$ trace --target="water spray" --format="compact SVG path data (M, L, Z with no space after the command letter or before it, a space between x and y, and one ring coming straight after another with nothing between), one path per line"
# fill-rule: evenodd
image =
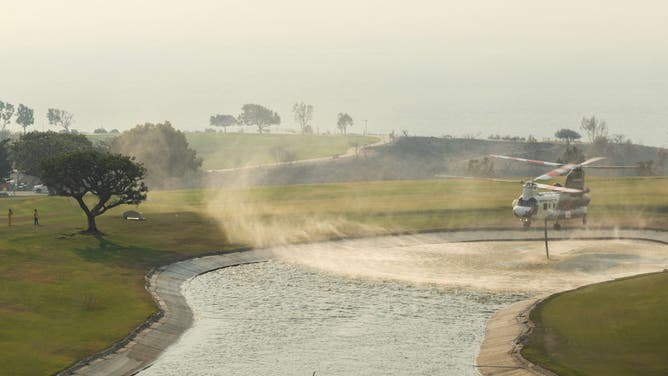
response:
M547 219L545 219L544 222L544 236L545 244L546 256L548 260L550 259L549 255L548 236L548 232L547 227L548 229L547 223Z

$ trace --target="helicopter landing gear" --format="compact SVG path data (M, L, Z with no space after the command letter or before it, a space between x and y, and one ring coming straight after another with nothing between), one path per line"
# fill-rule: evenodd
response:
M583 225L587 225L587 218L588 217L584 216L583 215L582 222Z
M559 230L561 229L561 225L557 222L556 221L553 227L555 230Z

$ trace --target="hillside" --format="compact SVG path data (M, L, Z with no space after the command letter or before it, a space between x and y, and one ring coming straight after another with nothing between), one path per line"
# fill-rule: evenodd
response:
M206 170L232 168L251 165L299 160L323 157L329 157L336 154L343 154L355 144L364 145L378 141L378 137L368 137L357 135L333 135L329 136L296 134L292 135L279 134L203 133L186 133L188 142L203 160L202 168Z
M364 150L357 158L333 159L317 163L261 168L245 171L209 174L209 184L216 186L277 185L329 182L393 180L412 179L429 179L438 174L468 175L467 167L469 159L478 159L490 154L501 154L548 161L556 161L564 152L569 145L558 143L527 143L523 142L421 137L402 137L392 143ZM600 156L607 158L598 164L613 165L636 165L637 162L651 160L657 165L661 149L639 145L617 144L608 144L605 148L595 147L589 144L575 144L587 157ZM538 176L550 168L513 162L493 160L495 175L499 177L525 177ZM617 175L633 175L637 172L633 169L626 170L588 170L588 174L594 176ZM660 175L666 174L665 160L663 168L655 168L655 172Z
M322 158L318 161L261 167L235 171L213 172L207 173L206 184L214 187L233 186L276 185L332 182L427 179L439 174L460 175L469 175L468 166L470 160L482 158L490 154L500 154L547 161L557 161L569 146L563 143L537 142L532 143L512 141L421 137L401 137L390 143L361 150L356 158L337 158L355 145L368 145L377 141L379 137L367 137L356 135L334 135L330 136L306 135L187 132L186 136L190 145L203 160L203 171L228 169L254 165ZM639 162L652 161L655 174L664 175L668 173L665 149L629 144L617 144L595 145L578 143L573 145L583 152L586 157L602 156L607 160L597 163L604 165L635 165ZM531 177L540 175L549 169L544 167L501 160L493 160L494 175L498 177ZM636 171L632 169L611 171L590 169L586 172L593 176L618 175L635 175ZM110 140L111 135L95 135L89 137L94 140Z
M377 142L380 138L372 136L350 135L325 135L278 134L225 133L214 132L185 132L186 138L190 146L203 159L202 170L211 170L241 167L245 166L326 157L344 153L356 144L362 146ZM88 135L93 142L110 142L114 136L110 134Z

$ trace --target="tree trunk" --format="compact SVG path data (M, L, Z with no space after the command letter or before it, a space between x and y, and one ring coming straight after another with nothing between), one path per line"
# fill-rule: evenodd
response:
M87 214L88 229L84 232L90 234L98 234L99 232L96 226L95 217L95 216L91 214Z

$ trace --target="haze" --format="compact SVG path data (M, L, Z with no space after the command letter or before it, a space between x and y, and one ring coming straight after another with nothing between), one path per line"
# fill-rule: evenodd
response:
M72 0L3 2L0 28L1 100L25 104L36 109L36 130L49 129L44 113L50 107L63 108L75 114L74 128L88 132L98 127L128 129L139 123L169 120L181 130L207 129L209 116L216 113L238 114L243 103L259 103L279 112L284 122L278 130L296 129L291 112L292 103L302 100L315 106L314 125L318 130L334 132L337 112L349 112L356 121L351 131L361 133L367 119L369 132L382 133L405 130L412 135L487 136L491 134L550 137L561 127L578 128L581 117L595 115L606 120L612 134L621 134L648 145L661 146L668 143L668 26L665 21L668 4L662 1L465 1L285 1L111 1Z

